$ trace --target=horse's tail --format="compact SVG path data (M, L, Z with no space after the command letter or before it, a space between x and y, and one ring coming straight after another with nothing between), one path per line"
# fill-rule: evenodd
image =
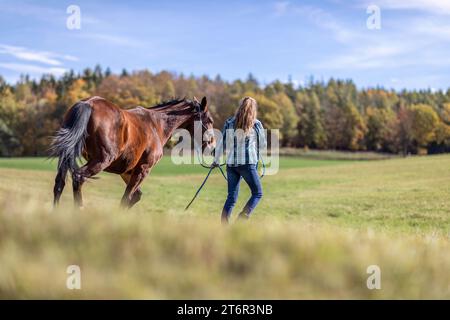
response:
M73 173L78 169L77 159L81 157L87 135L87 126L92 112L92 108L90 104L86 102L80 101L73 106L68 112L61 128L57 132L53 139L50 149L50 156L59 158L58 163L58 173L59 173L65 176L68 170Z

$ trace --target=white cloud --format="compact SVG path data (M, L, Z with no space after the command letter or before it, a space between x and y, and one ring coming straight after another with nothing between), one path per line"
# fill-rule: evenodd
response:
M323 69L359 69L390 68L397 67L401 65L411 63L406 60L400 61L402 60L397 59L409 50L403 46L396 46L392 44L377 45L373 44L374 45L358 46L354 47L348 52L344 54L338 55L327 60L313 65L314 68Z
M15 63L0 63L0 68L2 68L26 74L52 74L56 76L59 76L65 73L67 70L63 68L59 67L43 67L29 64Z
M107 44L119 46L130 47L139 47L143 44L142 43L129 37L126 37L108 34L96 33L90 33L86 34L82 34L76 35L79 37L84 39L88 39L102 42Z
M68 61L72 61L75 62L80 60L76 57L71 55L63 55L62 58Z
M400 10L415 10L424 11L435 14L439 14L450 15L450 0L379 0L377 1L366 1L366 5L375 3L376 5L380 6L381 10L385 9Z
M408 28L408 31L415 34L417 36L425 37L430 41L450 41L450 24L448 21L436 19L431 20L429 19L415 19Z
M7 14L16 15L53 23L61 26L65 26L65 21L68 15L65 10L67 6L59 6L55 8L43 5L42 3L36 4L27 3L15 1L9 2L0 2L0 12L3 14ZM101 21L94 17L86 13L82 9L82 24L90 24L88 25L104 23L104 21Z
M355 43L349 46L339 54L334 54L316 63L309 65L315 69L346 70L383 70L391 74L395 69L408 67L409 68L421 67L434 68L450 67L450 57L440 48L430 50L430 47L436 47L435 39L419 36L415 33L404 33L404 31L398 31L393 35L380 37L375 39L369 38L361 38Z
M0 53L9 55L21 60L33 61L40 62L45 64L54 65L61 65L61 62L51 57L51 55L47 52L42 52L32 51L22 47L11 46L7 45L0 45Z
M394 77L390 79L390 82L393 84L397 84L401 82L401 80L397 78Z
M277 2L275 5L275 15L280 16L290 13L301 17L310 23L311 23L317 27L325 30L330 32L337 41L345 43L353 39L356 35L354 31L346 27L340 23L335 18L335 17L328 12L318 7L306 5L294 5L287 2Z
M9 62L0 62L0 69L6 69L17 73L28 74L34 76L39 76L43 74L51 74L58 76L63 74L68 70L63 66L63 62L68 61L78 61L77 57L71 55L55 53L54 52L33 50L28 48L4 44L0 44L0 55L6 55L14 58L17 61ZM22 63L19 61L25 61L31 63Z
M276 2L274 7L275 11L275 15L277 16L281 16L285 14L286 13L288 8L290 4L290 2L286 1L279 1L277 2Z
M76 57L68 55L61 55L56 53L45 51L37 51L22 47L8 45L4 44L0 44L0 54L8 55L20 60L30 61L37 62L53 66L61 66L62 64L61 60L77 61L78 59Z
M350 41L356 37L357 33L344 26L340 23L329 13L323 10L318 8L308 7L301 7L297 9L300 12L305 11L311 21L319 27L331 31L334 35L336 40L340 42L346 42Z
M443 49L450 39L450 23L443 17L436 16L432 19L423 17L407 16L397 20L384 18L381 31L354 31L343 26L335 17L321 9L309 9L312 21L326 29L333 31L337 41L343 43L340 47L321 61L308 65L314 69L347 70L383 70L390 72L395 69L407 67L450 67L450 58ZM383 5L389 4L389 8L423 8L425 1L416 1L408 2L387 0L375 3L383 9ZM443 13L448 5L450 9L450 1L430 1L433 11L429 7L427 12L437 11L438 7Z

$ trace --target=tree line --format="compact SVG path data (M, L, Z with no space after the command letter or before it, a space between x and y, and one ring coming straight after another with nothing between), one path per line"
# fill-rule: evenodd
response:
M14 84L7 84L0 75L0 156L33 156L46 155L51 137L60 125L65 111L78 100L95 95L101 96L124 108L131 108L139 105L148 107L175 97L207 96L216 127L221 128L226 118L233 114L241 98L248 95L258 100L258 116L267 129L279 129L281 146L288 147L358 151L369 151L404 154L418 154L437 153L450 151L450 91L414 90L395 91L381 88L358 89L351 80L310 81L302 86L276 81L262 86L251 73L246 80L225 81L219 76L212 78L206 76L196 77L164 71L155 73L146 70L130 72L124 70L119 74L114 74L108 69L104 70L99 66L84 69L81 73L69 72L58 78L48 74L37 80L24 75Z

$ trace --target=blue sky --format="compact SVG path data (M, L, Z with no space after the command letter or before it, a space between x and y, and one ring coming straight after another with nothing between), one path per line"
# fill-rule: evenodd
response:
M450 0L393 0L263 1L168 1L46 1L0 1L0 75L10 82L17 80L22 72L37 77L44 73L59 75L70 69L77 71L99 64L118 72L123 68L134 70L147 68L152 71L168 70L186 74L214 76L218 74L228 80L247 77L250 71L264 84L277 79L285 82L290 76L297 84L302 84L311 76L318 80L331 78L352 78L359 87L414 88L448 89L450 81ZM81 30L70 30L66 27L67 7L73 3L81 8ZM366 25L367 8L371 3L379 6L381 13L381 30L369 30Z

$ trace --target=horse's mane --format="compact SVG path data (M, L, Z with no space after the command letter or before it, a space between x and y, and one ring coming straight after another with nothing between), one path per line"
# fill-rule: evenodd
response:
M169 113L175 112L179 113L180 112L190 112L197 107L196 102L185 98L177 98L165 101L164 101L154 106L148 108L148 109L160 112Z

